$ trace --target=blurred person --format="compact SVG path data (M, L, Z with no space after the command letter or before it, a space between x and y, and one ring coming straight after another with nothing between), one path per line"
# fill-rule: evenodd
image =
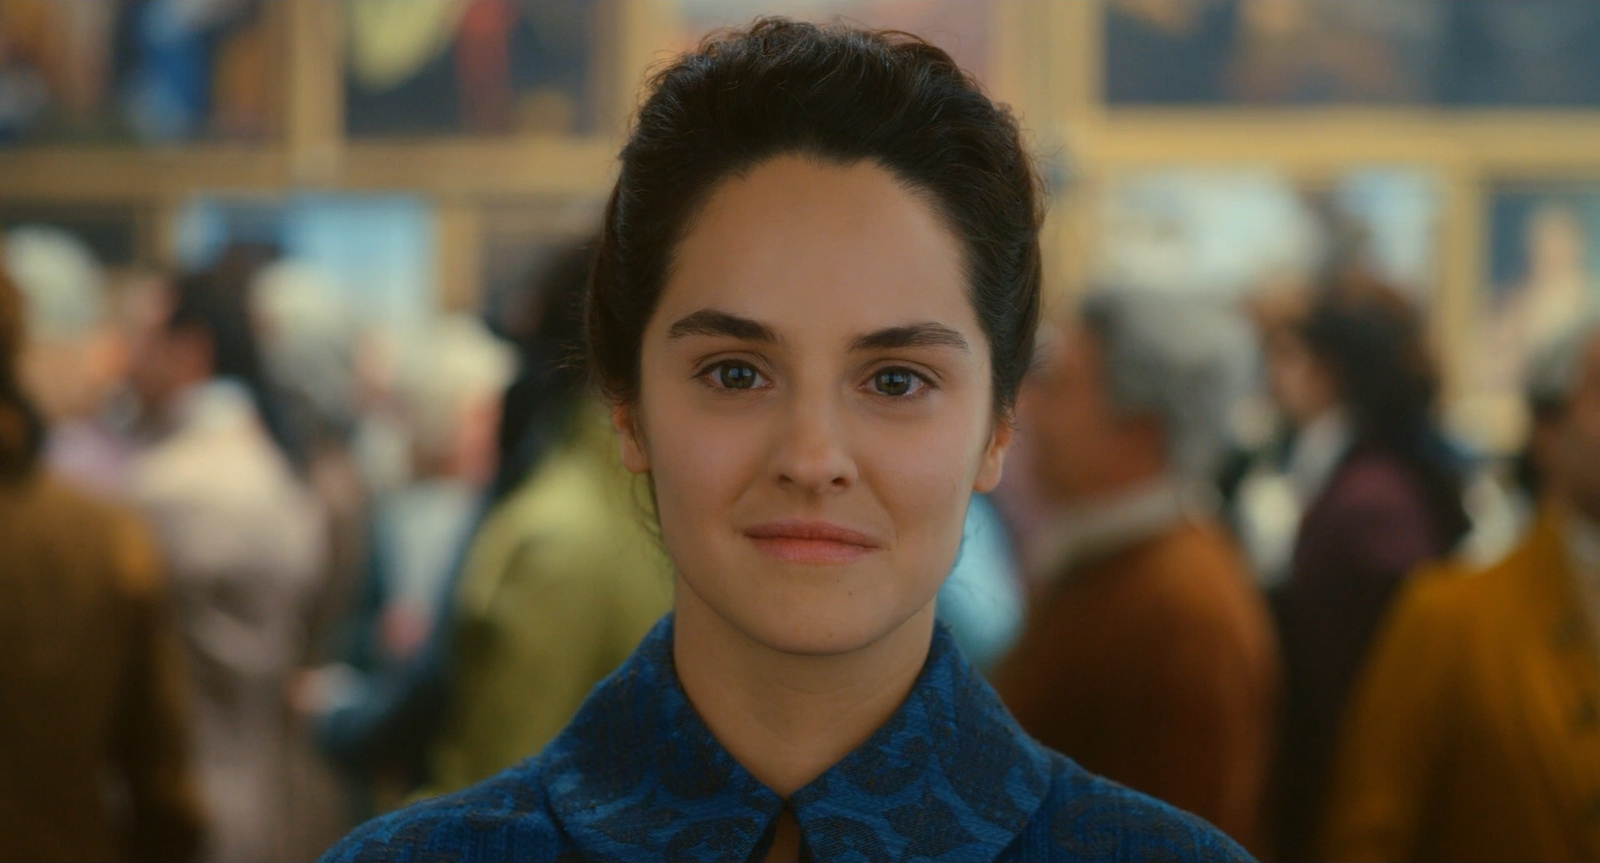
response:
M1102 290L1083 300L1078 317L1050 330L1044 359L1024 392L1019 415L1028 431L1039 485L1063 510L1035 564L1048 577L1032 605L1022 637L994 675L997 691L1025 729L1090 770L1203 816L1248 847L1256 845L1275 729L1280 662L1267 606L1216 514L1210 478L1228 442L1228 408L1241 386L1242 323L1203 304L1162 294Z
M285 259L266 265L250 282L250 309L260 343L264 371L276 395L290 437L300 442L305 458L302 474L329 516L330 545L324 591L312 613L310 629L311 660L325 661L335 621L341 620L351 606L366 557L368 493L352 449L362 401L357 384L356 357L359 338L353 314L339 298L338 288L315 267Z
M1529 489L1539 500L1539 513L1514 549L1501 560L1484 566L1462 561L1427 568L1412 578L1387 618L1352 697L1317 848L1329 860L1587 860L1600 854L1593 828L1596 796L1593 738L1600 727L1600 645L1600 394L1600 319L1591 318L1533 352L1525 389L1534 422L1527 451Z
M284 695L287 678L305 653L305 611L323 570L326 541L323 514L262 421L257 395L265 391L243 283L230 270L192 274L147 287L129 298L132 358L131 386L142 405L144 445L131 471L130 495L153 524L170 565L195 701L198 764L203 792L214 817L204 857L217 861L285 859L293 730Z
M131 514L80 494L42 462L46 424L25 392L18 365L25 352L24 297L0 268L0 550L0 809L0 860L194 860L199 852L203 818L189 758L189 726L181 651L158 553L144 526Z
M450 792L478 782L539 751L569 722L595 684L622 663L671 603L671 572L656 541L641 523L639 489L622 467L604 413L587 390L577 334L582 331L582 301L595 246L591 240L565 251L538 280L518 379L506 392L506 420L500 425L501 460L491 507L468 552L450 617L451 705L431 758L429 793Z
M43 458L52 470L89 491L113 498L121 493L131 452L128 442L107 423L108 404L127 370L126 345L113 319L106 274L93 252L81 239L66 231L48 226L23 226L9 230L4 239L4 266L27 299L30 339L20 362L20 375L42 413L48 429Z
M1234 532L1262 589L1272 591L1288 577L1303 504L1286 470L1293 439L1292 429L1273 400L1264 367L1255 369L1252 390L1236 408L1235 450L1225 458L1218 480L1224 518ZM1263 284L1246 296L1240 307L1257 334L1293 328L1306 316L1310 300L1305 285L1283 282ZM1264 359L1258 350L1257 361Z
M395 388L403 338L397 328L386 323L359 328L352 349L352 389L355 399L355 414L349 442L349 452L363 491L369 503L404 486L412 477L414 453L410 434L401 415Z
M483 492L493 475L499 399L514 369L511 353L477 320L462 315L431 322L404 342L394 384L397 416L407 434L410 451L406 482L379 495L375 501L365 602L373 620L357 629L371 630L357 650L372 649L375 664L406 661L416 654L426 640L460 553L476 524Z
M1324 816L1319 855L1329 860L1591 860L1600 858L1600 627L1600 318L1591 318L1533 352L1525 391L1534 419L1528 448L1537 478L1539 514L1510 554L1487 567L1458 562L1431 568L1411 578L1385 622L1352 698Z
M585 299L585 346L627 469L650 494L662 543L673 566L674 605L539 754L459 793L417 804L364 825L325 855L329 862L448 854L478 860L621 859L1247 859L1245 851L1199 819L1091 774L1027 736L936 621L935 598L958 553L972 496L996 485L1010 441L1014 395L1031 357L1040 300L1041 186L1013 116L989 100L946 52L909 34L763 18L744 30L719 32L656 74L623 151Z
M349 809L358 818L392 807L426 780L429 748L440 730L450 683L444 646L452 592L459 577L465 550L482 519L484 491L492 478L500 395L512 371L513 356L478 320L460 316L431 321L396 344L392 367L384 374L382 411L405 455L389 483L368 489L373 501L365 563L356 594L340 623L338 659L296 678L291 693L296 709L313 724L316 741L323 753L343 770L354 792Z
M302 667L315 667L336 658L335 630L353 608L364 570L368 537L368 496L351 450L359 405L355 377L356 325L335 284L314 266L291 260L278 260L261 267L249 278L249 310L260 345L263 370L283 418L285 430L303 459L298 469L326 515L328 543L324 569L304 611L304 654L296 660ZM285 848L292 859L309 859L349 829L352 820L344 781L315 745L312 725L300 716L301 726L291 733L288 762L290 789Z
M1272 597L1285 663L1284 713L1272 794L1278 855L1287 861L1307 858L1325 795L1329 767L1347 697L1377 627L1405 576L1422 563L1440 558L1455 548L1471 527L1463 504L1462 463L1432 417L1438 385L1418 315L1395 291L1354 269L1331 269L1303 316L1290 319L1266 334L1269 382L1273 398L1294 430L1287 471L1303 515L1295 539L1289 574Z

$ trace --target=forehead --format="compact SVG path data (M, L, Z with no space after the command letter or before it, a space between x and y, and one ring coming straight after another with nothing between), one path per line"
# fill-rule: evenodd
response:
M777 157L717 186L679 246L661 301L659 318L668 320L701 308L713 308L759 320L785 335L833 330L845 335L913 322L934 321L964 331L976 330L960 243L925 197L908 190L883 168L865 161L842 167L804 157Z

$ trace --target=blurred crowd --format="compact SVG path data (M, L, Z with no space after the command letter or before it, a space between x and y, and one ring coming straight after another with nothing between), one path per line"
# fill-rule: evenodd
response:
M78 238L53 227L19 227L6 235L0 263L0 642L0 859L311 860L356 822L414 797L458 790L537 752L670 604L671 574L651 528L647 490L621 469L605 415L576 361L589 244L556 254L492 315L446 315L400 331L371 325L316 269L260 246L235 245L203 272L108 272ZM1528 447L1514 458L1475 453L1438 424L1440 384L1422 315L1356 259L1334 257L1302 285L1255 292L1242 304L1106 283L1053 312L1018 409L1019 438L1001 488L972 502L961 552L937 605L941 618L1030 733L1092 770L1206 817L1265 859L1586 859L1600 855L1600 318L1577 316L1527 363Z

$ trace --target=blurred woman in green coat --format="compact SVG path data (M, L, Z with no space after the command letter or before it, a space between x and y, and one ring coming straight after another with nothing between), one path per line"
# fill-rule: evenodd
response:
M668 562L647 526L647 496L620 464L617 446L602 409L588 397L582 367L569 361L579 347L570 342L581 330L581 304L593 246L586 244L568 251L548 270L533 295L534 313L525 332L511 334L523 347L523 372L506 396L500 444L502 459L488 512L469 549L453 599L450 709L431 754L428 793L442 793L468 786L538 752L568 722L591 688L629 655L643 635L670 606L672 581Z

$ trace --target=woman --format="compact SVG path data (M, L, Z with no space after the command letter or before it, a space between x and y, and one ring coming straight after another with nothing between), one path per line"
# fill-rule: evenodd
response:
M1458 459L1432 419L1437 385L1417 315L1394 291L1357 272L1342 272L1330 278L1309 310L1268 335L1267 348L1274 396L1296 431L1289 463L1290 480L1305 505L1288 576L1273 600L1286 664L1285 703L1275 782L1278 854L1284 860L1305 859L1322 806L1329 767L1348 693L1378 626L1402 580L1420 564L1447 554L1467 532Z
M1029 358L1039 302L1039 191L1014 120L984 97L944 52L911 37L768 20L709 42L658 75L623 154L591 281L586 323L590 364L610 404L625 467L649 479L664 547L676 569L674 606L624 666L598 687L572 722L540 755L473 788L372 822L333 850L326 859L941 859L1244 859L1244 852L1204 822L1093 776L1027 738L934 621L934 596L957 554L970 496L995 486L1010 437L1011 406Z

